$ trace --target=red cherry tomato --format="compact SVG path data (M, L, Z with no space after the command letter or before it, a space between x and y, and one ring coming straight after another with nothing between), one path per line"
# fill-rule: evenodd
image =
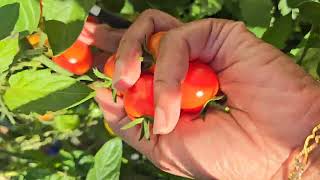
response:
M181 109L187 112L196 112L202 109L206 102L211 99L217 94L219 87L218 78L214 71L207 65L203 63L195 62L191 62L185 79L181 85L182 96Z
M92 66L93 61L93 57L89 46L80 41L76 41L72 46L63 53L57 57L53 57L53 61L60 66L65 69L77 75L82 75L86 73Z
M112 78L113 76L114 70L115 68L116 54L114 54L108 58L107 61L104 66L104 74L109 77Z
M153 88L153 75L149 74L142 74L134 86L133 86L129 89L127 91L124 95L124 107L126 112L130 119L134 120L134 118L136 118L144 116L148 116L153 117L154 115L154 109Z
M163 32L158 32L154 34L150 37L150 39L148 43L148 49L152 55L156 58L158 57L160 44L161 40L165 34L167 32L161 31Z

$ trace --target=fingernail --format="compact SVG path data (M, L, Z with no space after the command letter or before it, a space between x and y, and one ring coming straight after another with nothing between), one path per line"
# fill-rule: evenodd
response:
M166 123L166 117L165 113L163 109L159 107L156 107L155 109L155 113L153 133L156 134L165 134L167 130Z

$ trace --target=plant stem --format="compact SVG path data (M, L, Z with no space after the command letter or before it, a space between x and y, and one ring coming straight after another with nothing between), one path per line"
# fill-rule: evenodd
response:
M5 105L2 100L2 97L0 97L0 112L6 115L9 120L11 123L11 124L15 125L16 123L16 122L11 114Z

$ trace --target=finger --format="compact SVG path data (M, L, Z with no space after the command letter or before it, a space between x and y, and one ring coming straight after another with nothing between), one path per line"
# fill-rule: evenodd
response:
M187 72L189 61L197 59L207 63L210 63L218 53L220 48L223 44L225 38L227 38L228 32L231 31L236 24L232 21L212 19L208 19L187 24L178 28L169 31L160 44L160 53L157 62L157 67L155 71L154 93L155 103L155 113L154 134L166 134L172 131L176 125L180 115L181 95L180 86ZM174 67L174 71L170 70Z
M98 52L100 53L96 53L94 56L94 64L93 66L97 68L99 68L97 69L101 72L103 72L104 68L104 66L107 60L112 54L107 52Z
M98 24L87 22L86 22L82 31L79 37L79 39L89 45L92 45L97 47L98 48L111 53L115 52L119 44L121 38L125 30L119 29L115 29L106 24Z
M123 36L120 43L119 48L117 52L117 59L114 78L113 80L115 88L121 91L124 91L135 83L139 77L141 72L141 62L138 60L141 55L141 47L144 42L147 36L148 39L152 33L162 31L166 31L182 24L177 20L177 19L157 10L146 10L139 16L135 22L126 32Z
M113 131L131 146L148 157L151 157L152 151L156 141L157 136L151 135L150 141L142 139L143 140L139 141L140 133L141 128L137 126L126 130L120 130L123 126L130 122L129 118L125 116L127 115L124 110L123 100L120 98L118 98L116 103L113 101L112 94L108 89L101 88L96 90L96 95L95 99L98 103L104 115L106 121Z

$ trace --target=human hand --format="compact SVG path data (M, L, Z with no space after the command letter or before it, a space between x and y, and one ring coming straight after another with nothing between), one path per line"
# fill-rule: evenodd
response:
M141 46L145 37L149 37L153 33L164 30L169 31L161 42L155 75L154 88L155 105L156 109L153 129L154 133L150 141L138 140L140 131L138 127L123 131L121 127L130 121L124 111L121 98L114 104L110 92L105 89L98 89L96 99L104 113L106 120L115 132L129 144L144 154L157 166L165 171L178 175L200 179L280 179L285 178L287 164L293 149L302 145L304 139L315 125L319 112L319 85L287 56L277 49L257 38L247 30L243 23L217 19L207 19L193 22L183 25L175 19L159 11L149 10L142 14L123 36L117 54L118 58L114 76L114 86L120 90L125 90L134 84L140 75L140 61L130 61L141 54ZM227 104L231 109L229 114L211 109L207 113L205 121L198 119L194 120L188 115L180 115L180 83L187 72L189 60L196 60L207 63L217 72L222 91L228 96Z

